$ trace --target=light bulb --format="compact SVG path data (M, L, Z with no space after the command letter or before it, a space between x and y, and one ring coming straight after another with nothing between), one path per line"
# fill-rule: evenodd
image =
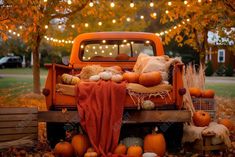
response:
M188 2L185 0L184 2L185 6Z
M85 23L85 27L88 27L90 25L87 23Z
M144 19L144 16L142 15L141 14L140 19Z
M170 12L167 10L164 12L167 14Z
M114 19L113 18L112 23L116 23L116 20Z
M70 26L73 28L75 28L75 25L73 24Z
M134 7L134 3L135 2L131 1L130 6L132 9Z
M70 5L73 3L71 2L73 1L69 0L66 2Z
M110 4L111 7L115 7L115 3L112 1Z
M90 1L89 6L91 7L95 6L94 5L93 1Z
M170 2L169 0L168 5L171 6L172 4L171 0Z
M44 29L48 29L48 25L43 26L46 28Z
M149 7L154 7L154 3L151 1L149 5L151 6Z
M101 26L102 24L102 22L98 22L98 25Z
M131 19L129 17L126 19L129 23Z

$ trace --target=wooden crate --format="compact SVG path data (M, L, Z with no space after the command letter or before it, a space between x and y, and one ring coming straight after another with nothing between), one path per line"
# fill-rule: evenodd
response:
M215 119L216 107L215 99L213 98L192 98L193 103L195 110L202 110L206 111L211 114L212 119Z
M215 145L212 144L212 138L216 135L212 133L213 134L202 134L202 138L204 139L200 140L197 140L194 144L193 148L198 151L204 155L212 153L210 152L212 151L218 150L221 151L225 151L227 148L225 144L223 143Z
M8 148L11 146L17 146L15 147L22 146L29 146L29 147L33 146L36 142L38 138L38 112L37 108L28 108L24 107L26 108L1 108L0 111L0 149Z

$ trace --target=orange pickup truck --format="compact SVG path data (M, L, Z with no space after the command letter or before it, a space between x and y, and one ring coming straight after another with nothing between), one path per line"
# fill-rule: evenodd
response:
M59 79L62 74L67 73L73 75L79 74L82 68L88 65L100 65L103 67L108 67L116 65L121 67L124 70L132 70L136 62L137 58L140 53L146 54L150 56L159 56L164 55L164 52L161 40L159 37L151 33L135 32L98 32L94 33L87 33L77 36L73 42L73 46L71 54L69 63L68 65L50 64L45 65L49 70L45 85L43 92L46 98L46 103L49 110L57 110L62 108L66 108L70 110L76 110L76 97L74 91L75 85L65 85L61 84ZM182 80L182 72L183 64L174 64L169 68L168 75L168 83L172 86L172 90L169 92L169 96L164 99L160 97L156 97L150 98L154 103L156 107L163 109L167 108L174 109L182 109L182 104L183 96L184 92ZM125 106L125 108L137 108L136 103L135 105L128 94L127 96Z
M63 84L61 77L63 74L80 75L83 68L92 65L99 65L103 67L119 66L124 71L132 71L139 57L143 54L150 56L163 56L164 52L161 40L159 37L151 33L135 32L98 32L94 33L88 33L77 36L73 42L73 47L68 65L52 64L48 64L44 65L48 68L48 74L43 92L45 96L48 109L41 117L45 121L47 122L47 134L52 145L56 143L64 135L63 124L58 123L76 122L74 123L80 122L77 118L77 106L75 89L76 85L67 84ZM123 116L123 124L120 138L128 136L128 129L130 132L130 136L132 136L139 132L141 132L141 137L143 131L138 131L140 129L144 129L145 126L152 127L157 123L161 125L160 129L164 132L168 147L177 148L181 146L181 139L183 131L183 123L191 120L190 112L183 110L183 96L185 92L182 79L183 71L183 64L178 62L173 64L169 67L167 81L171 87L166 97L156 96L151 97L150 99L155 106L155 110L137 110L138 106L134 102L127 90L126 101L124 105L125 109L123 115L128 115L128 119ZM69 120L62 120L65 115L61 115L60 109L67 108L66 116L73 117Z

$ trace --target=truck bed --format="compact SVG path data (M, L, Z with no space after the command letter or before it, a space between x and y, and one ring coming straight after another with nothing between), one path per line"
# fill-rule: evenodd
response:
M57 85L56 83L56 90L55 94L54 105L55 109L67 108L70 109L75 109L77 108L76 95L76 86L74 85L70 85L62 84L58 83ZM153 101L155 105L155 107L160 108L165 108L172 107L172 105L175 101L175 97L174 99L172 89L169 93L161 97L162 96L155 96L150 98L149 100ZM130 96L127 90L126 96L126 100L124 106L125 108L134 109L138 108L138 104L137 103L138 101L136 97L134 96ZM67 100L65 105L65 99ZM172 87L171 85L168 86Z

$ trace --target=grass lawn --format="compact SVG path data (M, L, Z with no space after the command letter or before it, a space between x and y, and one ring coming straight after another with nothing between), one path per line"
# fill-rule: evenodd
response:
M219 96L229 98L235 98L235 84L231 83L206 83L206 89L212 89L216 91L216 95Z
M0 69L0 74L20 74L24 75L25 74L32 74L32 68L8 68L4 69ZM47 69L43 68L40 69L40 74L42 75L46 75L47 73Z

